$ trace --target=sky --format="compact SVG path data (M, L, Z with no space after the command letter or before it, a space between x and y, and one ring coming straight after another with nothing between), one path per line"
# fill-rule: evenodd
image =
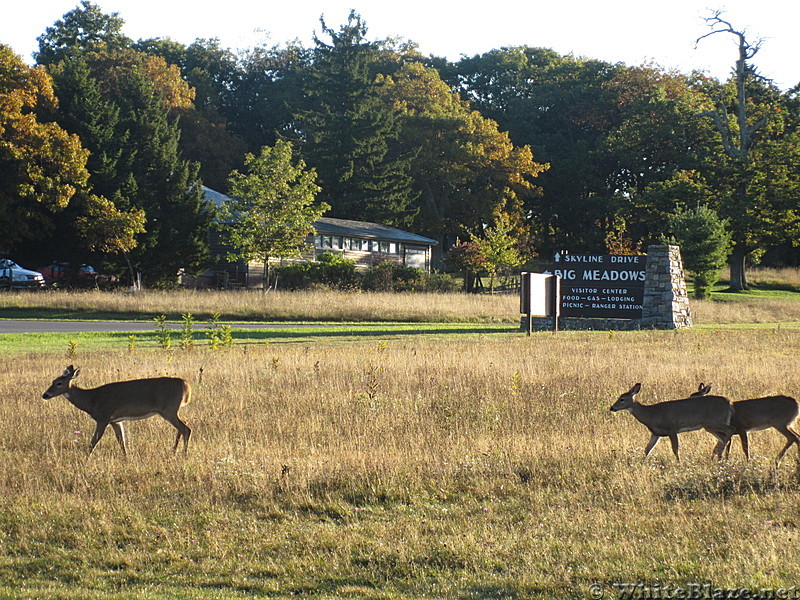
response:
M324 16L328 26L335 29L346 20L351 9L356 10L367 24L369 40L397 37L415 42L423 54L442 56L452 60L483 53L496 48L522 45L551 48L559 53L633 65L649 62L686 73L696 69L719 79L727 79L737 57L736 39L728 34L718 34L694 44L697 39L710 31L702 18L719 9L735 28L746 31L748 41L764 40L754 62L760 73L784 90L800 83L800 35L796 34L800 15L800 3L795 0L583 0L498 0L471 3L436 0L327 0L94 0L105 13L117 12L126 21L122 32L133 39L165 37L187 44L198 38L218 38L225 48L246 49L260 44L281 45L294 39L310 46L314 33L321 33L320 16ZM9 45L28 63L37 47L36 38L67 12L78 6L78 0L32 0L7 3L0 21L0 43Z

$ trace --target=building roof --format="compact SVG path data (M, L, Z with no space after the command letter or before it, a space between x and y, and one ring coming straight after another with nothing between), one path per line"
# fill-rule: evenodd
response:
M377 239L396 242L413 243L432 246L438 244L436 240L392 227L386 225L368 222L322 217L313 223L314 227L319 234L344 236L368 239ZM203 185L203 190L206 200L219 206L231 197Z
M336 235L362 238L367 239L377 239L407 243L415 243L423 245L437 245L436 240L385 225L368 222L322 217L314 222L314 226L318 233L326 235Z

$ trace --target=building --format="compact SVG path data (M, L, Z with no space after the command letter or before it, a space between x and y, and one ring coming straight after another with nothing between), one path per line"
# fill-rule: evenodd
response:
M390 261L427 271L431 269L432 249L438 241L382 224L322 217L313 223L315 234L307 239L309 249L296 259L275 259L273 264L280 265L300 260L305 261L314 260L317 255L327 252L337 253L352 261L360 268L368 268L385 261ZM196 278L182 277L182 284L203 287L258 287L262 285L264 270L264 262L229 262L222 258L215 267ZM226 195L203 186L206 199L218 205L229 199ZM212 253L225 257L225 243L216 232L212 241Z

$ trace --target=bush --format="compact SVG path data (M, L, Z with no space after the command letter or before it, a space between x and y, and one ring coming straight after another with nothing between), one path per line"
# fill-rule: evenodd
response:
M731 237L726 229L727 221L719 218L715 211L705 206L700 205L695 209L679 209L667 218L673 237L664 239L669 243L679 244L684 266L694 277L695 297L701 299L708 297L727 259L730 249Z
M301 262L275 268L279 287L289 290L301 290L308 289L314 286L322 286L333 289L353 289L359 287L360 278L354 262L336 254L330 253L323 253L313 262Z
M315 262L302 262L275 268L279 287L288 290L305 290L316 288L339 289L343 290L362 289L368 291L416 291L449 292L456 291L458 285L451 276L441 273L427 274L422 270L387 261L381 263L362 274L357 270L354 262L335 253L325 253L318 256Z
M390 261L384 261L371 269L365 274L363 284L364 289L368 291L410 291L418 288L423 279L424 273L422 270L397 264Z

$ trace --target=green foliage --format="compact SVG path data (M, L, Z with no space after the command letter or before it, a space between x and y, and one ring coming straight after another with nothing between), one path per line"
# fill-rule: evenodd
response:
M322 19L322 29L330 44L316 37L312 63L305 76L305 98L301 109L296 112L300 127L303 153L319 172L322 189L321 198L332 207L332 215L341 218L374 221L396 226L408 225L414 214L411 204L417 195L412 188L411 153L398 147L398 139L400 123L394 110L381 99L373 71L381 56L381 43L366 41L366 23L352 10L346 23L337 31L328 27Z
M726 228L727 222L719 217L715 211L702 204L695 209L679 209L669 216L669 229L673 237L665 240L680 246L684 266L694 277L695 297L702 299L708 297L730 253L731 236Z
M56 117L81 136L94 158L90 166L93 185L128 219L129 231L136 226L130 221L143 210L148 230L138 236L135 249L124 250L117 248L150 285L173 286L180 269L195 272L204 266L208 256L207 230L212 217L205 203L198 175L199 165L182 159L178 144L180 130L171 112L189 103L192 93L175 68L170 68L163 60L127 49L103 48L73 56L68 61L51 66L61 105Z
M408 62L392 74L380 78L382 99L399 114L400 128L399 139L406 153L413 156L412 165L416 188L420 192L418 228L438 238L462 236L489 221L497 208L507 204L521 210L524 201L536 194L537 190L532 181L548 166L535 162L530 146L514 145L509 134L501 130L496 122L484 116L458 94L449 89L436 70L415 62Z
M494 225L484 228L482 237L473 236L472 241L477 245L479 253L484 257L484 270L488 273L490 280L490 291L493 292L495 279L499 273L510 268L519 266L523 261L517 246L518 240L511 235L512 227L508 213L501 212L496 215Z
M116 13L104 14L99 6L86 0L81 0L80 5L63 15L62 19L55 22L53 26L47 28L44 34L38 37L39 50L35 55L38 64L53 64L79 52L100 48L124 47L130 44L130 39L120 33L125 21Z
M194 346L194 331L193 331L195 320L192 313L189 312L182 314L181 319L182 319L180 336L180 346L182 350L191 350Z
M233 260L259 260L268 265L270 258L286 258L299 256L306 244L306 237L314 232L313 223L330 207L324 203L315 204L315 199L320 190L316 182L316 171L308 170L303 159L292 162L293 147L289 141L278 141L274 147L264 146L259 156L248 155L245 160L245 173L234 171L230 177L230 191L233 199L223 205L220 211L220 227L233 250L229 255ZM269 271L265 269L265 280Z
M388 291L420 291L453 292L457 286L450 275L439 273L426 273L422 270L387 261L381 263L362 272L357 271L355 262L330 252L319 255L314 262L300 262L275 268L275 273L281 289L302 290L319 286L332 289L345 290Z
M361 279L354 261L345 258L338 254L327 252L317 256L315 261L307 262L300 262L276 268L276 274L281 288L292 290L306 289L318 285L341 290L355 289L359 287Z
M170 350L172 346L172 336L173 330L167 325L166 320L167 319L166 315L161 315L153 318L153 320L156 324L156 335L158 346L164 350Z

